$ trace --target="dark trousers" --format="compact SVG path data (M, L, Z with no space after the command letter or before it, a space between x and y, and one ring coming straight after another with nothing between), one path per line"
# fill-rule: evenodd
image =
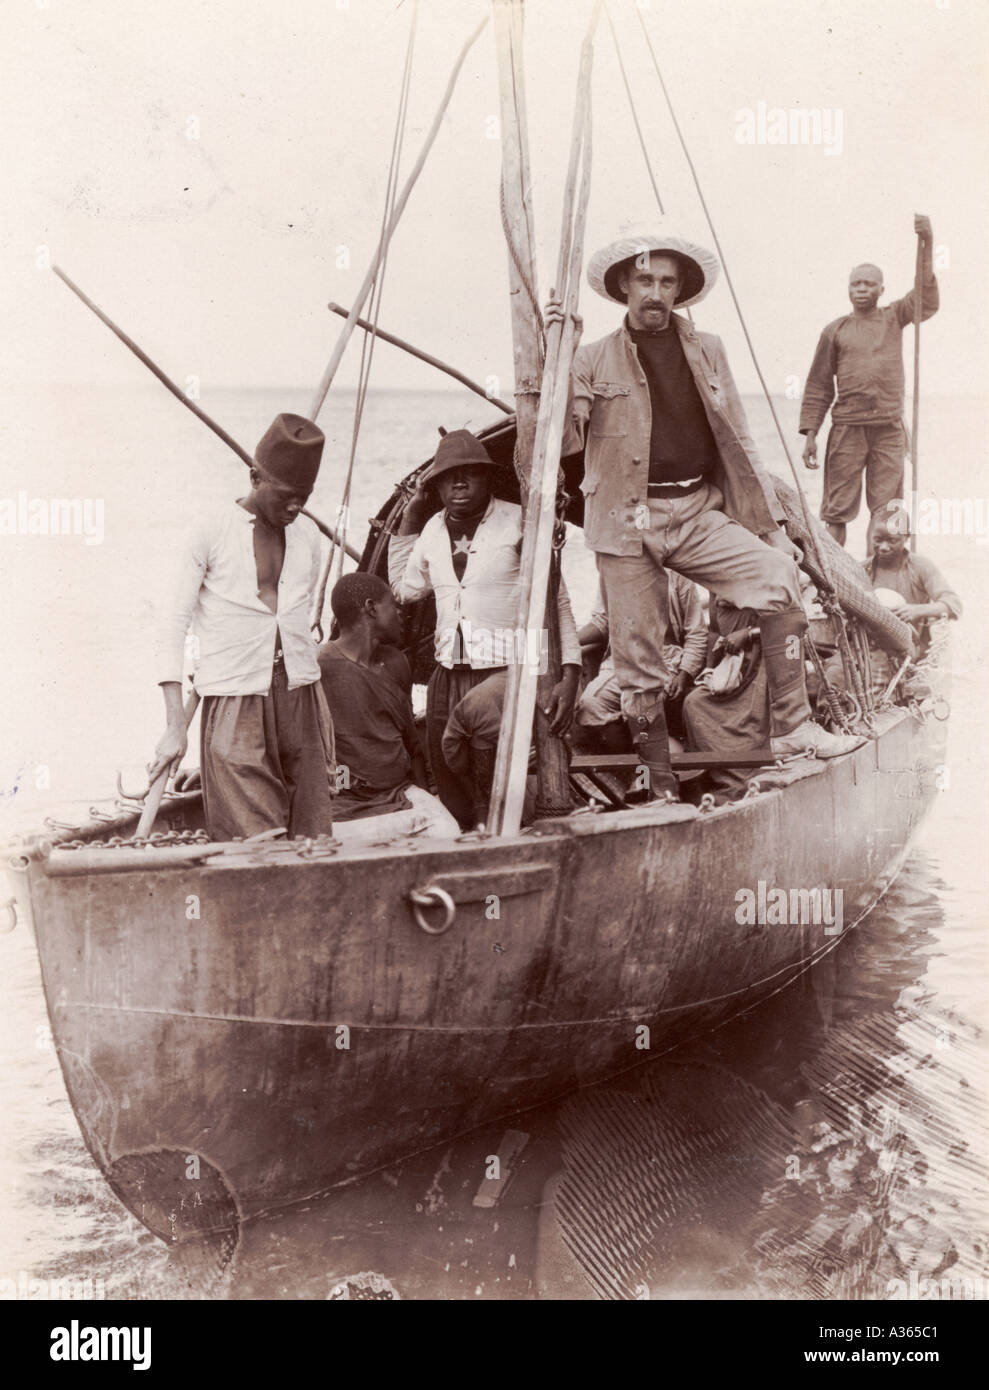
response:
M449 669L437 663L427 687L426 733L429 758L438 797L464 828L470 828L473 820L474 792L467 766L455 758L457 765L451 768L444 753L443 738L451 715L464 697L492 676L504 672L504 668L490 669L474 669L463 665Z
M290 691L282 661L275 661L269 695L207 696L203 699L201 731L201 768L205 815L210 839L221 841L250 836L283 826L291 837L314 837L332 832L332 780L335 776L332 724L320 681Z

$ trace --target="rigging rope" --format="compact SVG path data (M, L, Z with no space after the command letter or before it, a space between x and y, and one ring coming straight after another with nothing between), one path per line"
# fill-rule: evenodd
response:
M829 578L829 571L823 564L805 493L788 445L773 401L760 365L723 251L692 159L665 83L641 10L637 10L637 15L672 122L693 180L700 203L723 268L727 285L764 395L770 410L778 436L793 477L821 574Z
M363 336L349 460L338 516L339 544L332 540L318 591L313 626L318 642L323 640L322 618L327 590L333 571L337 570L334 582L342 575L345 542L348 525L352 483L358 442L377 337L377 328L390 244L387 233L393 214L398 188L398 173L407 120L413 57L418 16L418 0L414 1L393 138L379 240L382 251L380 262L375 271L371 289L370 332Z
M620 70L628 99L630 109L648 174L661 216L665 214L665 210L653 171L623 59L618 39L607 0L605 0L604 8L613 40Z

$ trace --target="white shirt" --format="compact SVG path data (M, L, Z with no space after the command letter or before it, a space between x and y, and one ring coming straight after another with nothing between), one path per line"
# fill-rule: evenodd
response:
M233 501L215 514L208 514L193 526L180 547L160 626L157 659L160 683L183 680L185 640L191 626L199 662L193 683L201 696L269 694L277 632L290 690L320 680L316 643L310 631L310 614L320 573L320 545L318 529L302 515L285 528L285 555L278 586L277 611L273 613L259 597L252 514Z
M389 546L389 578L396 597L403 601L419 600L432 590L436 599L435 660L450 669L459 656L475 669L502 667L519 660L535 660L545 643L544 635L515 633L520 581L521 507L493 497L470 542L463 580L458 580L454 569L445 509L430 518L419 536L392 536ZM561 578L558 596L558 608L562 664L581 664L580 648L567 590ZM463 636L463 653L459 652L458 628Z

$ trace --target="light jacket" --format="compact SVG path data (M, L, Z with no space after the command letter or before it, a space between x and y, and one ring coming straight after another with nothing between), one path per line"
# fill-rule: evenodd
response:
M320 544L317 529L307 517L298 516L285 530L285 554L278 587L277 612L273 613L259 597L253 534L254 516L233 501L219 511L197 520L176 554L172 580L161 618L157 651L158 683L183 680L185 640L191 626L194 637L193 654L200 658L193 682L200 696L269 694L277 633L280 640L289 689L313 683L320 679L316 644L310 631L310 614L320 573Z
M585 471L581 487L585 500L584 538L595 552L624 556L642 553L642 519L646 511L652 413L647 379L625 321L612 334L577 349L572 376L573 408L562 451L565 455L585 448ZM698 330L685 318L674 313L672 317L718 447L719 464L711 481L723 492L725 513L756 535L771 533L785 516L760 461L720 338Z
M493 498L471 541L463 580L456 579L444 510L429 518L419 536L393 536L389 545L389 581L398 600L416 600L433 591L436 601L435 660L450 669L461 655L473 669L499 668L518 660L537 660L542 634L520 634L515 631L520 580L521 508L516 504ZM558 601L562 664L581 665L580 649L568 594L561 578ZM463 636L463 653L459 652L458 629Z

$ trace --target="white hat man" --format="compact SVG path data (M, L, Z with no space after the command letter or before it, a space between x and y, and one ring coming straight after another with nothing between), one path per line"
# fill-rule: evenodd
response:
M759 615L771 703L773 749L782 755L813 747L818 756L834 756L856 747L856 740L834 735L812 722L806 688L801 637L805 627L793 547L779 526L783 513L757 455L721 341L672 310L702 301L717 278L715 255L686 237L663 231L623 236L594 253L587 278L597 293L627 309L622 323L606 337L577 349L572 377L572 409L563 453L584 452L585 541L596 554L625 714L654 795L676 794L662 704L672 678L662 651L667 599L666 567L685 576L739 607L754 609ZM559 318L563 310L555 299L547 307L547 321Z

